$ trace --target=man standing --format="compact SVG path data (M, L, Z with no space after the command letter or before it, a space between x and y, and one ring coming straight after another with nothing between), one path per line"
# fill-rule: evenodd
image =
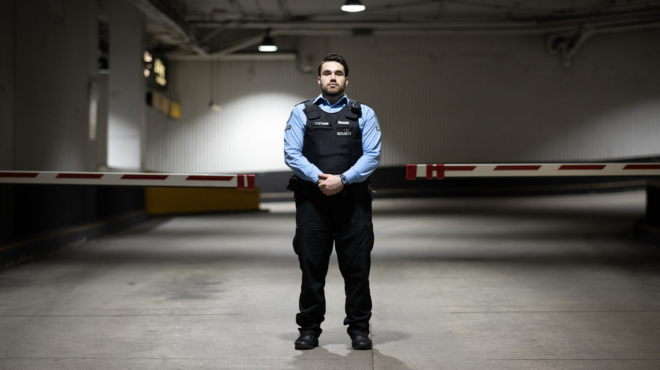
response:
M365 350L373 348L369 333L372 304L369 287L370 255L374 242L369 177L380 163L381 133L377 119L372 108L348 98L344 93L348 80L349 67L343 57L336 54L328 54L318 67L318 83L322 92L318 97L295 106L286 127L284 136L285 162L294 172L289 188L295 191L296 209L296 232L293 242L294 251L298 255L302 276L299 312L296 317L300 335L295 342L295 349L311 349L317 346L326 309L324 290L325 280L334 241L340 270L344 280L346 299L345 307L346 317L344 321L354 349Z

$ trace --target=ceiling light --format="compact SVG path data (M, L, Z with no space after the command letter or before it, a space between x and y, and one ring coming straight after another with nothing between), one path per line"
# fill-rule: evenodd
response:
M260 52L274 52L278 50L277 46L275 44L273 39L270 35L270 29L268 29L264 38L261 44L258 48Z
M367 8L362 4L361 4L360 0L347 0L345 4L341 7L342 11L349 12L360 12L365 10Z

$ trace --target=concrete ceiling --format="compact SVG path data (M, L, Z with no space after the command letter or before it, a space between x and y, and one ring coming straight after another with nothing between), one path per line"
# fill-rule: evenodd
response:
M431 0L361 0L367 10L359 13L345 13L340 8L345 0L131 0L146 16L151 48L168 52L172 56L198 55L206 57L254 51L268 28L277 43L278 36L316 35L321 36L336 35L354 36L386 35L481 34L574 34L584 32L619 32L629 30L660 27L660 0Z

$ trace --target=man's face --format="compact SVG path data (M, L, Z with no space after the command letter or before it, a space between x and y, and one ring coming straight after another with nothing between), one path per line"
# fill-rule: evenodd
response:
M348 79L345 75L343 66L339 62L330 61L322 64L321 70L321 74L318 78L318 83L321 88L324 95L329 96L338 96L343 94L345 89L348 84Z

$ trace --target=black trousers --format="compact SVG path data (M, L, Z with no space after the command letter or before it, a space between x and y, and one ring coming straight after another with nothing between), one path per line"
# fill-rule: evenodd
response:
M369 275L371 262L370 255L374 242L371 206L372 199L366 184L353 184L346 186L341 193L331 196L323 195L314 183L304 182L304 186L295 191L296 207L296 232L293 242L294 251L298 255L302 276L302 281L298 312L296 319L300 331L312 330L320 334L326 310L324 286L334 242L340 270L344 280L346 297L344 325L348 325L348 332L357 331L369 332L369 321L371 317L372 304L369 286Z

